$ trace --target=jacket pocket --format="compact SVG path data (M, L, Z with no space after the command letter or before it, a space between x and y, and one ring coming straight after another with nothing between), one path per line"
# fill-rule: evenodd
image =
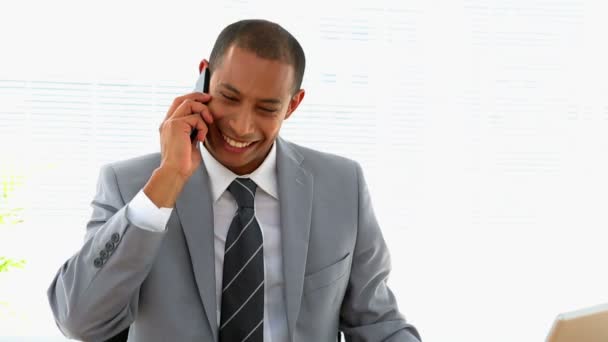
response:
M304 295L315 290L329 285L341 278L346 274L350 265L350 253L348 253L338 261L311 274L305 276L303 292Z

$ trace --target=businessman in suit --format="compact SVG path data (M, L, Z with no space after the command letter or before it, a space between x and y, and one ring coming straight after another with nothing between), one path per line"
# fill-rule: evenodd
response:
M419 333L403 317L386 282L391 268L389 254L373 212L370 197L359 164L342 157L315 151L284 140L278 135L282 122L291 116L305 96L300 88L305 66L304 52L296 39L279 25L265 20L243 20L227 26L218 37L208 61L203 59L198 69L208 68L211 74L209 94L193 93L175 98L160 128L161 152L102 166L83 247L60 268L47 293L58 328L67 336L88 341L106 341L129 327L129 341L143 342L166 341L288 341L301 342L336 341L340 330L348 341L420 341Z

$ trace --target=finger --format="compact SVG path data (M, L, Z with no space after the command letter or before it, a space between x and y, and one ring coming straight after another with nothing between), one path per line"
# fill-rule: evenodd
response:
M214 122L214 118L212 113L211 113L210 109L207 105L194 103L191 107L192 113L198 113L201 117L207 124L211 124Z
M188 134L191 134L192 130L196 129L198 132L195 139L203 142L205 138L208 131L208 126L204 121L199 114L193 114L188 116L177 119L179 121L185 122L188 126L184 128Z
M214 119L212 114L208 106L205 106L204 110L200 113L206 123L211 124L213 123Z
M194 92L189 94L175 98L167 112L164 120L168 119L183 102L187 99L205 103L211 99L211 95L206 93Z
M189 99L185 99L176 109L172 114L169 119L182 117L190 115L194 113L201 113L205 111L209 112L208 107L204 104L200 102L193 100Z
M198 130L198 133L196 139L197 140L201 142L203 142L205 141L208 130L208 128L207 127L204 131L202 130Z
M199 113L206 123L212 124L214 120L213 115L210 110L208 106L197 101L186 99L176 110L171 117L179 117L192 114L193 113Z

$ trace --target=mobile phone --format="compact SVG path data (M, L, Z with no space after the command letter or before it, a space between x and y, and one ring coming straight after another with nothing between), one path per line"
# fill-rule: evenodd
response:
M204 68L200 74L198 79L193 90L194 92L209 93L210 74L208 70L208 68ZM191 140L193 143L198 131L199 130L193 129L190 135Z

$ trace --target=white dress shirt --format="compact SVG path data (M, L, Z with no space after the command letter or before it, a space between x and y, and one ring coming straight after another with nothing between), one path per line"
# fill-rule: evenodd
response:
M199 148L209 177L213 203L215 267L216 283L217 321L218 327L220 322L224 247L229 227L237 209L236 201L227 189L233 180L238 177L251 178L258 186L255 197L255 215L261 228L263 237L264 271L265 276L264 295L264 341L280 342L287 341L288 335L285 300L283 295L284 281L282 252L281 245L280 217L276 163L276 142L272 147L268 155L261 165L249 175L238 176L229 170L215 159L207 150L201 142ZM173 208L158 208L145 194L142 188L127 206L126 214L128 219L135 225L143 229L154 231L161 231L165 230Z

